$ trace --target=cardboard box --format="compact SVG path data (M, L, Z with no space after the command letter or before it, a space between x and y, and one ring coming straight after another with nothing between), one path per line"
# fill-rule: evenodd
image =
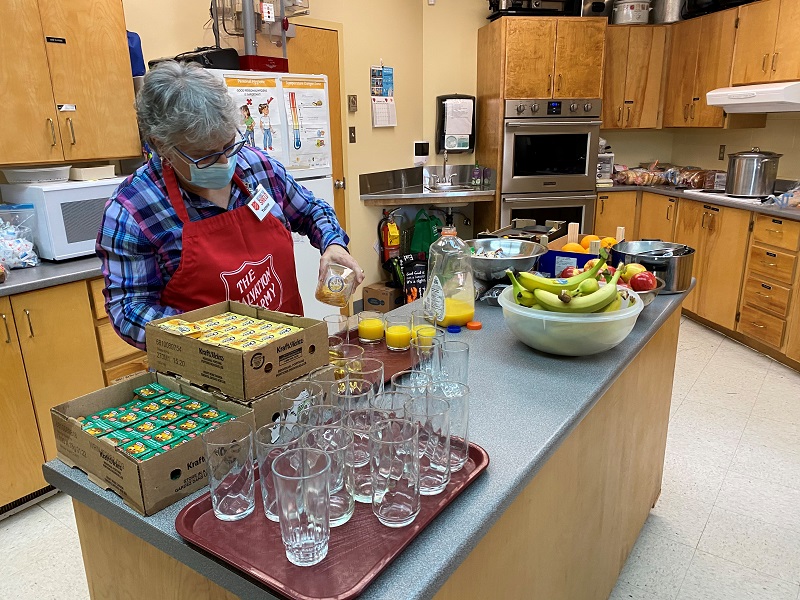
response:
M232 398L244 400L254 399L329 362L327 326L322 321L267 310L235 302L223 302L179 315L182 320L193 322L229 311L239 314L300 327L302 331L289 335L260 348L244 352L234 349L210 345L189 337L172 334L158 328L157 324L174 317L157 320L147 324L146 333L149 367L161 373L174 374L196 386L219 392Z
M389 287L383 283L376 283L363 287L363 296L364 310L371 310L384 313L403 305L405 300L402 289Z
M207 481L203 440L199 437L143 462L139 462L116 449L112 443L102 438L97 438L85 432L77 419L110 407L121 405L133 399L133 390L156 381L174 391L185 394L232 414L254 426L255 422L252 409L181 382L175 378L157 373L147 373L51 408L59 460L86 472L90 480L100 487L115 492L134 510L146 516L151 515L204 487Z

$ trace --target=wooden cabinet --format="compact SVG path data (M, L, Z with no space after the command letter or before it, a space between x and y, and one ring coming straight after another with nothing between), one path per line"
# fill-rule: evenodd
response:
M47 486L40 470L44 457L31 398L28 392L28 385L16 328L10 302L6 296L0 299L0 392L0 411L4 417L0 421L0 472L2 476L2 485L0 485L0 507Z
M759 214L755 218L753 233L753 240L756 242L792 251L797 250L800 243L800 222L787 220L772 216Z
M716 324L731 330L735 329L738 303L737 291L741 288L743 269L747 252L751 212L743 210L706 204L690 200L680 199L675 234L676 241L693 247L696 251L693 264L693 274L697 281L696 287L684 303L684 308Z
M17 328L30 392L47 461L56 457L56 451L50 409L54 406L103 387L104 383L94 330L94 323L85 281L81 281L11 296L12 311Z
M666 26L635 26L619 25L607 27L606 36L606 56L604 70L603 99L603 129L642 128L655 128L659 126L659 113L661 101L661 89L666 36Z
M505 64L504 95L505 99L550 98L595 98L601 96L606 20L598 18L535 18L515 17L502 19L505 30Z
M659 240L669 242L673 241L678 205L677 198L646 192L642 192L638 234L638 239L645 240Z
M637 191L598 193L595 210L595 222L594 231L597 236L614 236L616 231L617 227L625 227L626 239L636 239L635 226L635 220L637 196Z
M4 91L4 125L0 132L0 164L40 163L130 157L140 154L140 144L134 108L133 84L121 0L54 0L47 2L31 0L8 0L0 4L0 18L14 27L6 27L0 43L0 78Z
M792 303L792 307L788 324L787 337L785 347L785 355L789 358L800 363L800 299L795 297ZM800 289L800 280L794 284L797 289Z
M732 78L733 85L761 83L772 81L795 80L800 78L800 49L796 43L796 26L800 17L800 4L795 0L764 0L740 7L739 16L740 20L733 63Z
M677 23L672 25L670 47L667 65L667 77L663 127L722 127L726 124L722 108L708 106L706 102L706 92L729 85L731 74L731 65L736 39L737 8Z

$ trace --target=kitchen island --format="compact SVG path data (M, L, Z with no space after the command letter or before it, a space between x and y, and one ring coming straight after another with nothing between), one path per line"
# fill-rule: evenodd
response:
M471 345L470 381L471 391L470 438L487 450L492 460L486 472L431 524L364 592L364 599L425 598L449 599L480 598L606 599L654 503L659 497L680 316L683 295L660 296L644 310L630 336L618 347L601 355L578 358L556 357L535 352L514 339L504 324L501 309L479 306L475 317L483 322L482 331L465 331L459 336ZM175 516L196 494L148 518L129 510L115 494L96 487L83 473L56 460L44 465L45 479L73 497L89 585L95 600L157 590L160 598L266 599L277 597L241 573L185 543L175 532Z

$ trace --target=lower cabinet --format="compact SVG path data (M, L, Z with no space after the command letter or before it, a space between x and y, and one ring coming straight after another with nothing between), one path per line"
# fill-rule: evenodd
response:
M672 242L674 238L675 223L677 218L678 203L677 198L646 192L642 192L641 205L638 233L638 240L658 240L668 242Z
M620 192L598 193L595 210L595 224L594 231L597 236L615 236L617 227L625 227L626 239L631 240L637 239L635 229L636 204L638 192L634 191Z
M41 471L44 456L32 402L30 395L16 327L9 297L1 297L0 302L0 393L0 410L3 416L0 420L0 507L47 486Z

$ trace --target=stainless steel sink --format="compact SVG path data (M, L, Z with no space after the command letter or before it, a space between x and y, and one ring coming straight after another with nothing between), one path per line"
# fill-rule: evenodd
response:
M445 192L468 191L472 191L475 189L473 185L442 183L440 184L434 184L426 186L428 190L436 192Z

